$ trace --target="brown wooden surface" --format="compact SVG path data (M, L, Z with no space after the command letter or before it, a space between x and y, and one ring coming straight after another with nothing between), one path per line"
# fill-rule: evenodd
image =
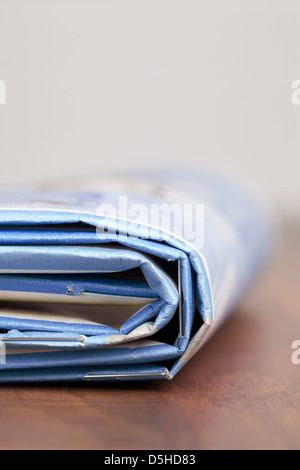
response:
M136 384L53 386L0 386L0 449L6 449L173 449L300 449L300 366L293 365L291 359L293 341L300 338L299 278L300 274L299 224L292 223L285 232L279 247L271 263L251 288L229 320L173 381Z

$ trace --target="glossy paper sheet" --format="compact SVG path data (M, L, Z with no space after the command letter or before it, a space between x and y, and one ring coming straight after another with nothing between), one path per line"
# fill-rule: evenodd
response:
M258 203L242 189L222 180L205 175L161 175L149 173L98 177L15 191L2 192L0 199L0 382L105 380L171 379L200 348L235 305L260 267L268 252L269 236L266 215Z

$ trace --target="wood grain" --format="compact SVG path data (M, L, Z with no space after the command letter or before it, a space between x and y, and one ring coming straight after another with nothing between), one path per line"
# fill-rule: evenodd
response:
M256 281L231 317L210 341L172 382L104 385L98 384L36 386L1 386L0 391L0 449L149 449L154 450L173 449L300 449L300 366L291 364L292 342L300 337L299 281L300 277L300 223L286 224L283 236L270 264L264 272Z

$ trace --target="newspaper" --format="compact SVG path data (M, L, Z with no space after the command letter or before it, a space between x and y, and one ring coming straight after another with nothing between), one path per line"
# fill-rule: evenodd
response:
M2 191L0 197L0 382L79 381L172 379L199 350L232 310L267 257L270 244L270 229L267 214L261 203L240 186L211 175L201 174L138 172L129 175L111 174L56 182L18 190Z

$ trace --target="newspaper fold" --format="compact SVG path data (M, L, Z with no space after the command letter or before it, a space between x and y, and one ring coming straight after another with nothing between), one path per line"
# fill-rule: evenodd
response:
M201 347L233 308L258 270L267 254L270 238L266 214L255 200L240 187L211 175L175 173L159 175L153 174L107 175L49 184L45 186L0 193L0 382L72 381L165 379L172 379Z

